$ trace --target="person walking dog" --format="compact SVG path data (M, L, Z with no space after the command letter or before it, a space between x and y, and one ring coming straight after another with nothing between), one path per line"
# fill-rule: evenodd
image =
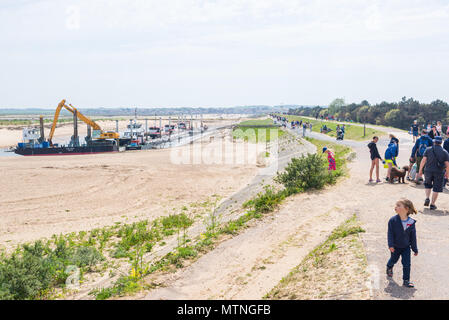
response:
M423 206L430 206L430 210L438 209L435 204L439 193L443 192L444 179L448 179L449 175L449 153L441 147L443 141L441 136L437 136L433 141L434 145L426 149L421 162L418 176L421 177L424 170L425 182L424 182L426 198ZM431 191L433 191L432 198L430 201Z

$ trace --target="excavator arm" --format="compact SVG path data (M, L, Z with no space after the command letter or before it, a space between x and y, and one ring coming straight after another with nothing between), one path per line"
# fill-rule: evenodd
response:
M52 140L56 127L60 112L63 107L73 114L77 111L76 113L78 118L87 124L91 126L93 130L100 130L101 132L101 127L96 123L82 114L74 107L73 107L70 103L68 107L66 104L66 100L62 100L58 105L58 106L55 112L54 118L49 137L48 142L53 146Z

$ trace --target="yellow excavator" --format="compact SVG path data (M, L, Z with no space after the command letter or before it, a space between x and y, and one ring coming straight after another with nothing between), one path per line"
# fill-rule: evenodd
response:
M70 104L66 106L66 100L62 100L58 105L57 109L56 109L53 122L48 140L51 146L53 146L52 140L56 127L57 122L62 108L66 109L73 114L76 112L77 117L91 127L93 131L93 136L97 139L119 139L119 134L116 132L103 132L100 126L92 120L85 116L74 107Z

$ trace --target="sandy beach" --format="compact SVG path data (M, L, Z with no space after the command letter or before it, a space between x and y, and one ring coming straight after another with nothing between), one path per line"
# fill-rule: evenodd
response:
M2 179L0 186L0 245L11 247L19 243L57 234L91 229L120 222L128 222L154 218L176 212L185 205L206 201L215 194L225 198L245 185L257 172L256 164L235 164L231 163L219 164L180 164L174 163L172 152L182 153L193 145L186 145L178 148L77 156L31 157L0 157L0 172ZM214 138L206 137L195 142L212 150L222 148L221 140L225 137L229 138L230 129L216 131ZM71 128L62 127L60 133Z

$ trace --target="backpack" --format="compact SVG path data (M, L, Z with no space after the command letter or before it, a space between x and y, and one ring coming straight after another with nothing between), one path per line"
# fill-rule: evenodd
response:
M424 141L420 139L420 143L417 150L417 156L422 157L428 146L427 140L424 140Z

